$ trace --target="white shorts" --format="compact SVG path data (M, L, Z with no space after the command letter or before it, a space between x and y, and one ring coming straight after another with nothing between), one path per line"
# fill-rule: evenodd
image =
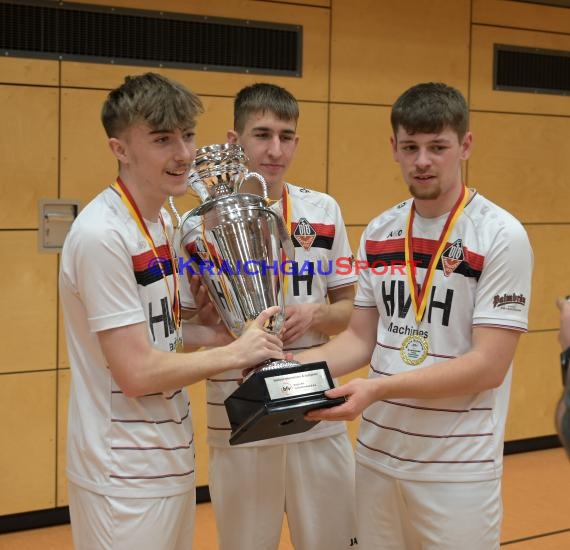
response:
M401 480L390 477L357 463L356 468L356 484L359 544L358 549L366 550L494 550L499 548L502 511L500 479L476 482L432 482Z
M195 491L163 498L135 498L111 497L91 492L70 482L68 486L69 504L74 550L190 550L192 546L195 517Z
M210 448L209 485L219 536L219 550L277 550L279 544L284 515L286 513L292 542L296 550L348 550L355 544L356 530L354 495L354 456L352 446L346 433L303 442L255 447Z

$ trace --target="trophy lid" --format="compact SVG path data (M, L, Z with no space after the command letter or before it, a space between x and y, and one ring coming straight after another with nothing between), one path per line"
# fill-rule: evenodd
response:
M237 192L247 172L247 165L248 159L242 147L236 144L227 143L208 145L197 149L192 171L188 183L202 201L235 193Z

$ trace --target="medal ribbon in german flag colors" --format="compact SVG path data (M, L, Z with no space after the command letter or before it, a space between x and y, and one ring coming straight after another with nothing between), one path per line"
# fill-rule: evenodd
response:
M412 202L406 226L405 241L405 261L410 289L412 303L415 314L416 320L420 324L426 307L428 291L431 287L436 268L454 226L457 220L461 214L467 202L469 195L465 186L463 186L460 196L450 212L443 228L437 244L437 252L432 256L428 265L425 278L420 290L418 292L418 285L416 281L416 266L413 262L414 257L413 248L413 237L412 235L415 212L415 203Z
M291 220L292 213L291 200L285 183L284 185L282 195L282 209L283 217L289 238L291 238L292 225ZM289 278L281 267L282 271L283 285L283 299L287 300L287 293ZM284 250L282 247L281 254L281 259L282 263L281 266L283 266L287 258Z
M143 217L131 194L120 177L111 186L118 194L150 246L157 261L156 263L159 267L166 287L177 334L177 339L181 324L181 320L179 296L179 287L176 257L172 248L161 213L159 213L159 220L161 224L164 236L170 252L173 278L174 284L174 297L171 295L165 268L162 264L162 259L157 253L156 246Z

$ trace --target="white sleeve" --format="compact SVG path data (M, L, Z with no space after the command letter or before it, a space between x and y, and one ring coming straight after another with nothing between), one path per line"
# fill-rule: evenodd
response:
M90 330L95 332L146 321L139 294L131 256L119 231L114 230L104 232L85 230L75 235L74 242L69 248L66 261L62 266L66 278L73 286L84 306Z
M515 220L510 220L498 232L489 250L486 254L482 273L477 287L473 320L473 325L487 325L504 326L526 331L528 327L528 315L530 303L532 270L533 266L533 255L527 234L521 224Z

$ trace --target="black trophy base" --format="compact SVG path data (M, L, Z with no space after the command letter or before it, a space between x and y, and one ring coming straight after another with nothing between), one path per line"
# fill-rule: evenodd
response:
M307 421L303 416L310 410L334 407L345 402L345 396L332 399L325 396L325 391L335 386L325 361L300 365L289 363L274 369L256 371L224 401L232 430L230 438L230 446L304 432L315 426L319 421Z

